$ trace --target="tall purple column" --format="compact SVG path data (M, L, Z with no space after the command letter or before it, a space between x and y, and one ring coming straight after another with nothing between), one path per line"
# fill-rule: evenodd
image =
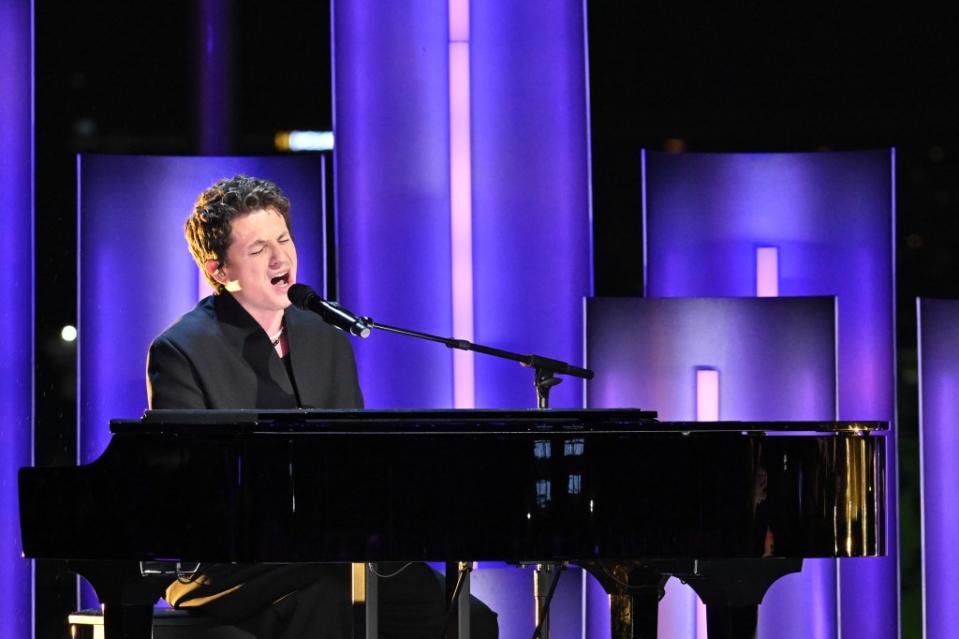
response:
M368 0L344 0L333 4L339 287L344 305L381 322L582 363L582 298L589 293L588 133L583 2L420 0L398 5ZM481 356L454 359L449 349L377 332L356 347L361 380L369 407L535 406L532 371ZM492 599L523 602L502 609L501 637L528 636L531 599L494 578L476 578L478 592L489 582ZM582 406L582 384L570 379L553 391L552 406ZM581 626L578 613L553 629L555 637L577 636ZM529 587L532 577L525 573L503 578ZM578 588L568 610L579 610ZM568 597L565 585L558 597Z
M0 416L0 621L4 637L32 637L33 572L31 564L20 557L20 523L17 494L17 469L31 464L33 431L33 60L32 2L28 0L0 0L0 96L0 186L4 196L4 231L0 236L0 319Z
M450 230L448 19L446 0L417 0L408 4L351 0L333 3L334 72L339 281L342 302L351 309L385 323L443 335L452 333ZM449 407L452 402L452 359L448 350L439 345L376 332L356 347L360 378L368 407Z
M779 295L834 295L838 296L839 418L895 421L894 280L894 154L893 150L856 152L777 154L645 154L646 290L649 296L754 296L758 247L778 247ZM898 552L896 447L894 434L887 445L887 557L840 561L840 623L843 637L896 637L898 632Z
M234 4L229 0L200 0L196 4L195 30L196 34L195 48L197 69L196 80L196 119L198 148L200 153L207 155L222 155L230 152L233 120L233 85L232 81L233 39L234 32L233 19Z
M478 342L582 364L582 299L591 294L589 154L584 11L583 2L543 0L475 0L471 15L475 335ZM476 357L476 398L478 407L536 407L531 372L512 363ZM551 407L582 407L582 382L569 378L551 393Z
M580 358L581 300L590 289L587 106L582 4L577 2L472 3L469 18L470 94L472 155L472 277L475 341L575 361ZM451 277L450 103L449 28L446 3L422 0L411 8L361 2L337 3L334 10L337 176L341 291L346 304L381 321L449 335L452 328L453 287L464 285ZM373 406L446 406L452 403L451 358L433 345L397 344L394 338L380 336L358 349L368 399ZM477 406L534 406L531 375L513 364L478 357L475 362ZM555 406L581 406L581 384L573 381L555 390ZM417 376L391 374L391 370L416 371Z
M0 430L0 616L5 637L26 638L32 636L32 565L21 557L17 486L17 469L32 464L34 259L33 254L33 65L32 2L28 0L0 0L0 116L0 190L4 195L4 230L0 237L0 330Z
M943 639L954 636L959 625L959 581L953 568L959 560L959 495L955 489L959 484L959 432L956 427L959 422L959 300L918 299L917 304L919 340L920 426L921 450L922 522L923 624L923 636L929 639Z

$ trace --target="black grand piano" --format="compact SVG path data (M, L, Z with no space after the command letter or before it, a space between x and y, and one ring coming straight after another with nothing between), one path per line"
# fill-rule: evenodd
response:
M149 636L150 611L162 588L142 574L142 562L335 562L504 560L517 563L578 564L590 571L611 594L613 637L655 636L656 604L664 582L672 574L692 584L706 604L710 636L748 636L755 630L756 608L769 585L780 576L800 569L803 557L873 557L885 552L885 422L682 423L657 421L652 413L635 410L295 411L151 411L141 420L113 420L111 443L100 458L86 466L20 469L19 482L23 552L27 558L62 559L91 582L103 603L107 638Z

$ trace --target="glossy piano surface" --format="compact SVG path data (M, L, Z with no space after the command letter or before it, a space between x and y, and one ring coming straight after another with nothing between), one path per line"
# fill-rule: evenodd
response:
M884 552L884 422L670 423L656 421L651 413L629 410L534 411L154 411L141 420L111 422L112 442L99 460L82 467L21 469L20 502L24 554L28 557L91 560L271 561L476 560L536 561L661 558L860 557Z

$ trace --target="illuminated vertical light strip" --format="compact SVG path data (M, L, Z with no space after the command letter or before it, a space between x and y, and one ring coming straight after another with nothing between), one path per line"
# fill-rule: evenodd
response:
M711 368L696 368L696 421L719 421L719 371ZM705 604L697 595L695 610L695 631L697 639L707 639L707 617Z
M756 297L778 297L779 293L779 276L778 247L772 246L760 246L756 248Z
M449 0L449 93L450 115L450 183L452 315L454 336L471 342L474 338L473 315L472 196L470 125L470 99L469 0ZM475 406L474 361L472 351L453 350L453 375L454 407L459 408L471 408Z
M29 143L29 217L30 221L29 246L35 248L36 225L35 200L36 172L35 128L36 96L36 7L35 0L29 0L29 92L30 96L28 137ZM22 596L29 597L29 617L25 619L26 610L22 611L15 624L23 628L29 627L29 637L36 636L36 583L35 564L31 562L29 577L29 585L23 584ZM35 254L31 249L29 263L30 282L29 293L30 304L29 323L29 344L35 344L36 273ZM24 430L29 434L29 442L23 449L29 449L29 464L35 464L34 433L35 426L34 403L36 391L34 374L29 377L29 394L30 410L24 412L24 417L28 416L30 426ZM30 348L29 363L31 371L35 370L34 346ZM4 596L6 601L16 605L16 600ZM4 55L1 59L11 60ZM4 418L4 424L10 423ZM12 68L19 68L14 63ZM7 146L3 141L2 146Z
M642 261L643 295L648 295L649 286L648 263L649 256L648 237L649 233L648 218L647 192L648 190L646 156L646 148L640 150L640 172L641 194L641 237Z
M959 501L955 489L959 474L955 461L959 452L959 440L956 436L955 425L959 419L959 329L959 300L943 300L918 298L916 304L919 386L920 485L921 502L920 521L922 557L922 636L934 639L953 636L959 621L959 608L955 604L959 591L959 585L954 576L954 567L959 551L955 541L959 533Z
M587 2L583 0L582 4L584 91L585 126L587 141L585 146L587 159L588 225L588 247L589 283L588 294L583 297L582 313L583 323L583 362L587 361L585 320L586 316L586 299L595 296L595 242L593 216L593 206L592 169L593 165L591 137L590 80L588 25L588 15ZM582 611L583 625L583 639L586 637L587 604L585 570L584 573ZM582 398L582 407L586 409L587 386L588 380L582 379L580 383Z
M719 421L719 371L711 368L696 368L696 421ZM696 595L695 614L695 629L696 639L707 639L707 616L705 603Z
M696 368L696 421L719 421L719 371L711 368Z

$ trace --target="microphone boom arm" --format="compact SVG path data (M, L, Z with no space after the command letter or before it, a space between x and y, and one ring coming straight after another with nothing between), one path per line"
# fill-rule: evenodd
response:
M368 327L394 333L445 344L448 348L475 352L517 362L522 366L534 369L538 408L544 409L548 407L549 389L563 381L555 375L567 375L589 380L595 376L592 370L575 366L562 361L548 358L533 354L521 354L474 343L467 340L448 338L379 323L368 317L363 317L362 320Z

